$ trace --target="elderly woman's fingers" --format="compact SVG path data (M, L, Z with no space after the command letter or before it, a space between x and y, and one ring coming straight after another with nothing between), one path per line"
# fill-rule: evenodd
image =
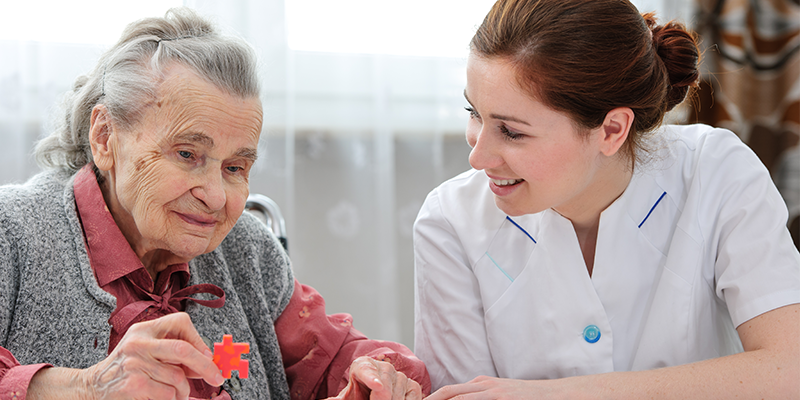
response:
M386 386L386 375L382 376L381 371L379 367L382 362L373 359L369 357L364 357L362 356L353 361L350 368L350 381L359 383L364 386L367 391L384 391L386 387L391 388L391 385Z
M183 341L170 339L163 339L148 343L146 351L156 360L161 363L179 366L183 367L182 371L185 371L187 378L201 378L213 385L218 385L222 381L219 369L213 362L211 357L205 354L200 352L194 347Z
M212 385L220 386L224 381L217 366L213 363L211 353L197 333L188 316L183 313L176 313L151 321L136 324L131 327L114 350L105 360L86 370L87 382L94 390L98 399L108 398L185 399L189 397L190 387L187 378L202 378Z
M202 352L209 350L196 330L189 316L184 312L177 312L149 321L133 325L130 329L135 331L142 330L147 332L155 338L176 339L182 340L194 346L198 351Z
M423 397L422 388L420 384L412 379L408 379L408 384L406 389L405 398L411 400L421 400Z
M397 400L410 399L417 400L422 398L421 386L401 372L396 371L393 365L389 363L375 360L368 357L358 357L350 366L350 381L347 388L338 396L344 399Z
M182 366L188 378L202 378L211 385L220 386L224 381L218 368L212 361L212 353L204 343L186 313L175 313L154 320L133 325L120 343L120 347L124 343L126 338L130 335L130 340L145 339L138 345L146 347L141 350L151 355L154 359L167 364Z
M406 390L407 388L409 379L401 372L396 372L392 378L393 382L392 399L405 399Z
M398 371L394 377L394 384L393 388L392 399L417 400L422 400L422 390L420 385L415 381L409 378L403 373Z
M163 396L173 396L177 399L187 399L190 393L190 387L186 376L182 368L163 364L156 364L150 366L146 371L153 387L160 390Z

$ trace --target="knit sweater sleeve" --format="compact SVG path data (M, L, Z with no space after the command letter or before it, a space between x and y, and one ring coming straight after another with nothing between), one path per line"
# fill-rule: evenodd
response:
M275 323L275 330L279 341L290 392L291 399L323 398L336 396L348 383L350 366L353 360L361 356L367 356L377 360L391 363L394 368L420 384L424 394L430 393L431 385L427 371L423 363L408 348L398 343L369 339L353 327L352 317L348 314L325 314L325 300L316 290L295 280L292 298L282 314Z
M14 307L18 290L18 272L14 261L16 258L14 249L8 239L14 234L7 231L16 225L11 223L8 216L3 213L0 217L0 224L3 228L0 232L0 400L16 400L25 398L30 381L34 374L43 368L50 366L49 364L43 364L21 365L9 350L4 347L10 332Z

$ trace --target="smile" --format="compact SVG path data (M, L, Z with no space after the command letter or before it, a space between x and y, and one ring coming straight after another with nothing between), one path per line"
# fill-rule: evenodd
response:
M200 227L208 228L216 226L216 220L209 218L196 215L177 213L177 214L181 219L190 224Z
M511 186L520 183L524 181L523 179L509 180L505 180L491 179L491 180L495 185L500 186Z

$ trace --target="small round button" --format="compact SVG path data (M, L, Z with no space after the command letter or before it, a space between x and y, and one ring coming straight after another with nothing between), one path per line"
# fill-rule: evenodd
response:
M583 332L583 336L586 342L591 343L595 343L599 340L601 336L601 332L599 328L595 325L588 325Z

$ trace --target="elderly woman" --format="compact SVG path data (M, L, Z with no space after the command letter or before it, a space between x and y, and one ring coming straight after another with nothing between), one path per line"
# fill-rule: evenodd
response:
M92 74L79 78L66 102L66 115L59 131L37 144L37 159L48 169L23 185L0 187L0 399L97 398L175 399L198 398L230 399L309 398L420 398L430 385L423 364L401 345L368 340L353 328L348 315L326 316L321 295L294 280L286 254L265 225L243 212L248 194L248 174L255 160L262 120L253 50L239 40L222 36L190 10L176 9L162 19L148 19L129 25L119 42L103 56ZM222 340L223 334L231 334L236 342L249 342L249 378L224 380L209 351L209 343Z

